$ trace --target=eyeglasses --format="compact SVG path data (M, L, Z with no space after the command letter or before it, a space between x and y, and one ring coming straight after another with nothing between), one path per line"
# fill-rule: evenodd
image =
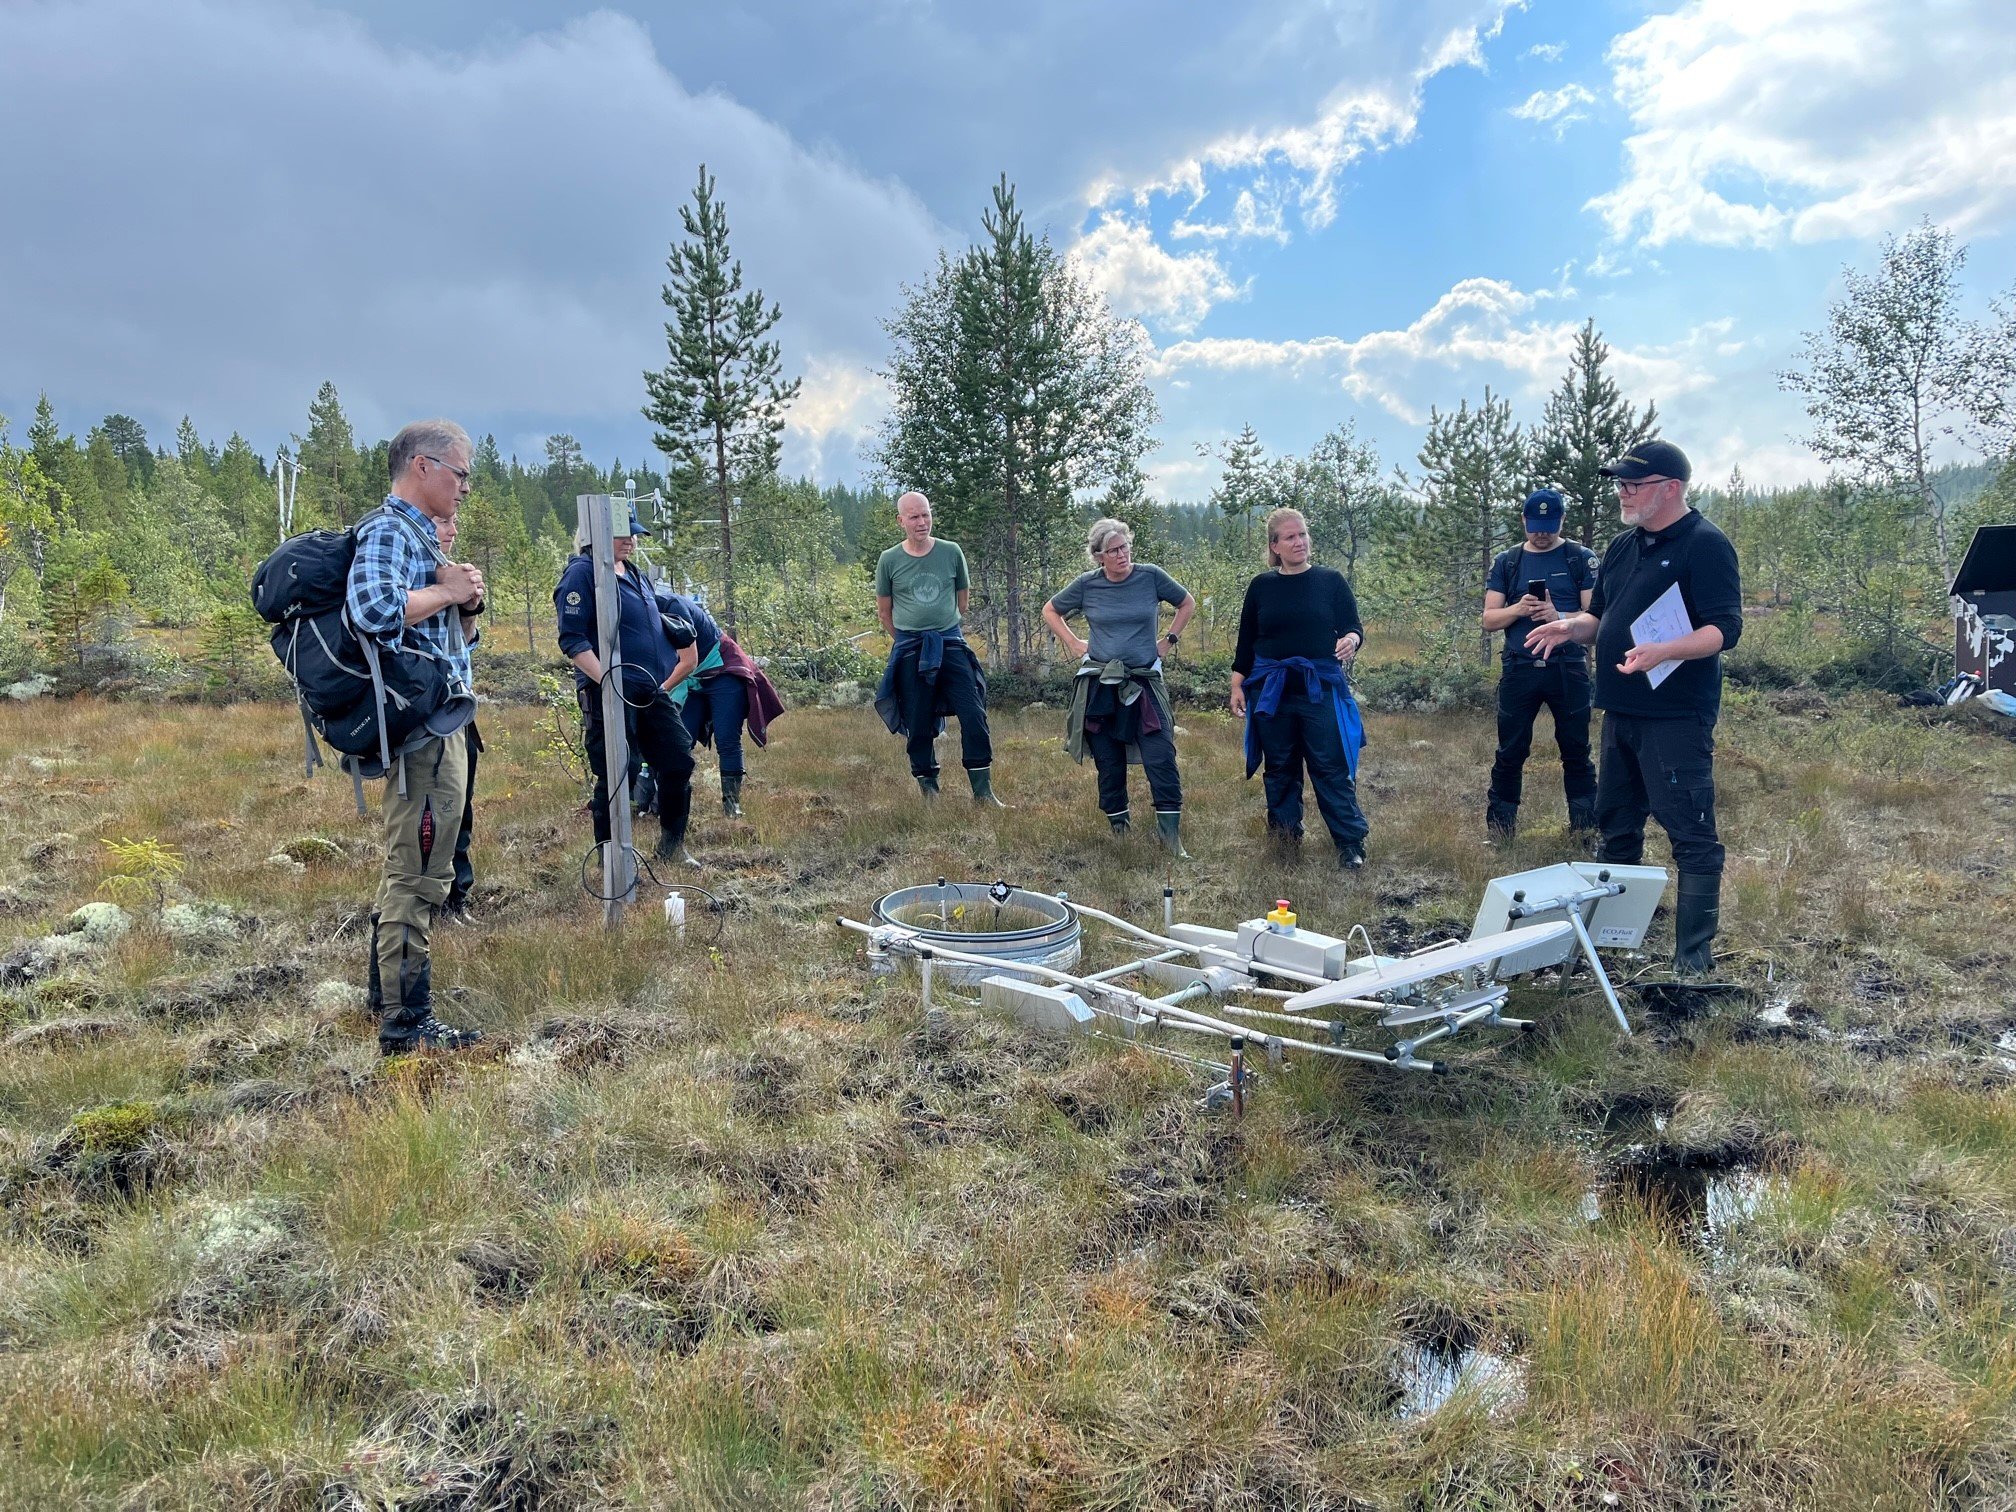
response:
M1631 480L1617 479L1616 486L1618 494L1623 497L1631 497L1672 480L1663 478L1652 478L1640 480Z
M1131 543L1118 543L1102 548L1100 555L1110 556L1131 553Z
M470 477L470 471L465 468L455 466L436 456L429 454L422 454L425 460L433 462L454 474L459 481L466 483Z

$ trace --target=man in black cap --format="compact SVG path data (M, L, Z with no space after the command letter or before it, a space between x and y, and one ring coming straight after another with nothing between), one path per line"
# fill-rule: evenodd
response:
M1713 774L1713 727L1719 711L1722 651L1735 647L1742 631L1741 590L1736 553L1725 535L1686 503L1690 462L1677 446L1657 440L1640 443L1601 470L1616 481L1625 531L1607 549L1587 612L1533 628L1526 643L1544 655L1569 643L1594 646L1596 706L1605 711L1597 803L1601 859L1628 865L1641 860L1645 820L1655 816L1668 834L1678 879L1675 969L1698 974L1713 968L1712 941L1717 932L1724 851L1717 834ZM1649 611L1668 629L1634 628ZM1685 624L1668 612L1676 599Z
M1597 776L1590 759L1589 730L1591 695L1585 652L1571 641L1550 658L1528 645L1528 631L1589 608L1598 570L1594 553L1580 543L1562 540L1564 498L1557 490L1542 488L1529 495L1522 508L1526 542L1499 554L1490 569L1481 620L1484 631L1505 633L1497 702L1498 742L1487 800L1487 828L1494 837L1509 838L1514 832L1536 717L1543 705L1550 711L1561 758L1571 830L1595 829Z

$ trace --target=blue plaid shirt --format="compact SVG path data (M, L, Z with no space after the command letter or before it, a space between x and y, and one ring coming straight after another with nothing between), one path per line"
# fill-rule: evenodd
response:
M410 626L404 625L407 594L433 585L440 556L435 524L429 516L397 495L387 495L383 510L368 517L357 529L357 547L347 586L347 607L356 630L388 645L396 644L403 630L413 644L456 665L464 684L472 682L471 657L460 635L454 605Z

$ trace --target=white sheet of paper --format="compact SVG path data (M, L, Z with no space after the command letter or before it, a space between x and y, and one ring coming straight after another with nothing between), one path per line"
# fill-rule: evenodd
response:
M1676 640L1692 632L1694 628L1684 606L1677 582L1659 596L1631 625L1634 645ZM1657 688L1680 665L1676 659L1656 663L1646 673L1652 687Z

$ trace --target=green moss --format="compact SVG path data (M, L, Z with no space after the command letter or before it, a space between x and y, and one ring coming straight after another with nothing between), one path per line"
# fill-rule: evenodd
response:
M129 1152L141 1147L152 1134L164 1127L165 1122L159 1104L145 1101L121 1101L86 1110L76 1115L71 1126L81 1140L87 1152L108 1154Z

